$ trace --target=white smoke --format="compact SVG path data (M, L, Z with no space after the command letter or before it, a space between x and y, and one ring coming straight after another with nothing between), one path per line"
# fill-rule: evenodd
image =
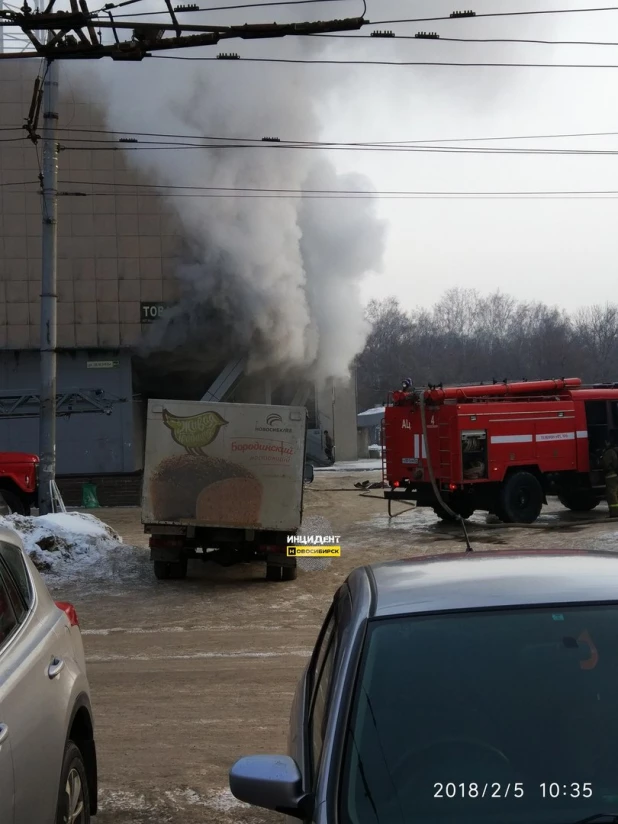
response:
M215 344L222 352L241 341L250 348L249 370L302 371L318 380L347 377L352 359L362 350L367 335L359 287L366 273L380 270L386 226L377 218L374 198L360 200L233 196L229 197L167 197L179 217L193 258L176 271L185 286L186 298L177 311L185 318L172 329L158 329L156 342L165 347L177 345L189 334L198 334L204 312L216 319L215 327L228 336ZM294 65L261 66L254 72L250 63L200 62L146 59L142 64L103 63L75 80L92 95L92 83L103 103L107 128L127 132L257 138L275 136L290 140L319 141L321 128L316 106L333 89L332 72L320 75ZM166 151L126 151L127 161L152 183L162 186L181 186L286 189L372 189L369 179L339 176L333 165L320 159L320 152L282 149L265 143L262 148L198 149ZM316 39L295 38L286 48L297 56L323 47ZM182 56L214 56L219 49L182 51ZM283 41L274 41L281 55ZM263 43L252 46L257 54Z

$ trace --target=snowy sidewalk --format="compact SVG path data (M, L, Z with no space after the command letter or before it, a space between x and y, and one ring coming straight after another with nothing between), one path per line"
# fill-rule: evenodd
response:
M381 470L382 466L382 459L361 459L361 460L345 462L337 462L330 466L314 467L315 472L343 472L347 473L359 471L370 471Z

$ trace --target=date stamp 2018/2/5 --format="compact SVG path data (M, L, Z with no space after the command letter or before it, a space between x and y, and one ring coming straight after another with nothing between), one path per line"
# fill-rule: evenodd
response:
M504 783L500 782L465 782L461 783L449 782L436 782L433 786L433 797L437 799L474 798L504 799L511 798L523 798L526 794L535 795L543 799L576 798L591 798L593 794L591 782L576 782L560 783L556 782L535 784L535 787L525 787L523 782Z

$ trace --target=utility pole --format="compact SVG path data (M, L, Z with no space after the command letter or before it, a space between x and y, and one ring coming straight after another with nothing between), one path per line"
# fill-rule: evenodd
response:
M52 486L55 482L56 460L56 394L57 298L57 191L58 169L57 110L58 94L58 61L47 59L43 84L42 175L41 185L42 195L42 263L40 337L40 399L39 444L40 469L39 482L39 511L43 516L54 511Z

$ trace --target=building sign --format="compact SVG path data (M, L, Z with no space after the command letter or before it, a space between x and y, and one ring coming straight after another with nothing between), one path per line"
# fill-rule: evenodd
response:
M140 305L140 319L142 324L147 324L152 323L162 316L164 311L169 308L172 304L164 302L142 302Z
M106 369L115 368L119 367L119 360L110 360L108 361L87 361L87 369Z

